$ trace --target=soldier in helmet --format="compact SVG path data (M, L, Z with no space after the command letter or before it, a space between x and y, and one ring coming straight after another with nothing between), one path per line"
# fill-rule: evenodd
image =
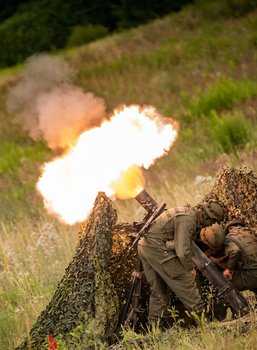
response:
M232 221L227 223L224 230L220 225L216 224L201 230L200 237L202 241L212 248L220 248L224 243L224 248L225 256L222 261L226 260L226 267L223 272L224 276L233 283L238 290L253 290L256 295L257 289L257 237L254 231L239 221ZM214 263L215 260L211 259Z
M222 247L225 241L225 232L222 226L217 223L212 224L212 225L202 228L200 232L200 240L204 243L210 248L211 248L212 252L216 252L218 249Z
M225 214L224 208L216 200L196 207L187 206L168 209L159 216L153 223L150 228L146 237L142 237L138 244L138 253L143 265L146 278L150 286L151 292L149 303L149 323L155 323L164 316L169 306L169 288L173 291L189 311L199 312L203 311L204 305L195 281L196 272L194 264L192 261L191 240L195 240L201 228L209 225L214 222L219 222L223 221Z

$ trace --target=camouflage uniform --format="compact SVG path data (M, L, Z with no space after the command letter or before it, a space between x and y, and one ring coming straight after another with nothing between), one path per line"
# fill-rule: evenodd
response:
M257 289L257 238L253 232L249 228L240 226L229 226L229 232L226 236L225 241L225 254L228 259L227 266L228 270L232 271L232 282L238 290L252 290Z
M146 278L150 286L151 292L149 304L149 318L154 318L163 316L169 305L169 296L168 287L172 290L183 303L186 308L190 310L201 311L203 308L203 303L194 278L191 272L195 267L192 261L191 240L195 240L199 225L196 209L187 206L185 207L172 208L162 213L153 223L146 237L141 238L138 245L138 252L143 265Z

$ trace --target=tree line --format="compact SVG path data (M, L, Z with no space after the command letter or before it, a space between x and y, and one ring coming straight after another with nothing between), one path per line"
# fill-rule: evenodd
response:
M185 5L189 3L193 3L193 0L143 0L139 1L131 0L110 0L106 1L100 0L23 0L0 0L0 67L12 66L23 61L32 54L40 52L53 51L61 48L75 46L95 40L110 33L139 25L174 11L179 11Z

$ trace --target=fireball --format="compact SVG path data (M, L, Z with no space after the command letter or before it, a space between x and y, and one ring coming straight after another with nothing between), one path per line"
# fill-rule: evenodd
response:
M177 129L171 119L164 118L151 106L143 108L133 105L115 111L111 117L103 122L100 126L86 131L81 134L74 146L62 156L44 165L42 174L36 186L44 198L45 207L51 212L59 216L65 223L72 224L84 221L92 207L98 192L103 190L109 197L125 199L133 198L144 188L145 182L142 169L147 169L154 164L157 159L168 153L177 136Z

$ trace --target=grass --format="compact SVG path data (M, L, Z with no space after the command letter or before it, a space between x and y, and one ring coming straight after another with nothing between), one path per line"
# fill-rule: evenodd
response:
M67 228L52 220L48 222L46 217L45 220L34 222L24 220L13 225L0 222L0 229L1 233L0 242L0 278L1 282L0 293L0 302L1 306L0 321L0 348L13 349L18 342L20 342L27 333L40 312L50 300L56 288L57 281L60 279L73 254L75 241L75 229Z
M21 64L13 67L11 67L0 69L0 78L1 80L22 70L23 69L23 65Z
M257 96L257 83L254 81L248 79L244 79L240 81L235 81L224 79L220 79L206 92L201 94L198 98L196 102L192 103L190 107L190 111L193 117L209 116L212 111L218 112L224 110L231 109L235 104L235 102L239 103L246 100L249 101L253 98Z
M194 205L211 189L217 169L224 164L235 166L246 165L256 172L257 168L256 150L257 130L257 83L256 60L257 55L256 10L234 18L228 12L228 0L193 5L179 13L173 14L134 29L112 35L82 47L64 50L58 53L67 59L76 73L75 83L105 100L109 112L121 104L151 104L165 116L176 119L180 124L179 137L171 151L146 172L146 188L157 202L166 202L168 207L189 203ZM78 226L69 227L56 221L44 211L42 201L35 189L41 165L52 156L44 143L31 141L27 134L12 122L12 116L6 112L5 101L9 90L25 67L18 66L0 71L0 303L0 349L12 349L25 337L41 310L46 306L74 252ZM254 349L256 338L254 329L248 330L247 336L238 329L228 331L215 324L207 324L195 331L175 329L160 336L156 334L151 335L151 345L148 349L215 349L219 338L219 349ZM119 222L130 222L141 219L144 213L134 200L113 202L118 212ZM126 334L123 339L129 339L131 349L138 344L132 342L136 335Z
M224 350L256 349L256 315L254 312L250 318L250 322L246 324L240 322L236 325L230 326L222 326L216 322L208 323L204 323L196 329L187 329L179 327L175 327L161 334L158 329L151 333L141 337L133 332L124 332L124 349L138 349L187 350L198 350L202 349L215 350L218 342L219 349Z
M13 140L9 140L4 142L0 146L0 174L9 176L17 173L18 169L25 163L35 163L42 160L47 153L45 145L41 143L24 142L20 145L16 143L18 142Z

